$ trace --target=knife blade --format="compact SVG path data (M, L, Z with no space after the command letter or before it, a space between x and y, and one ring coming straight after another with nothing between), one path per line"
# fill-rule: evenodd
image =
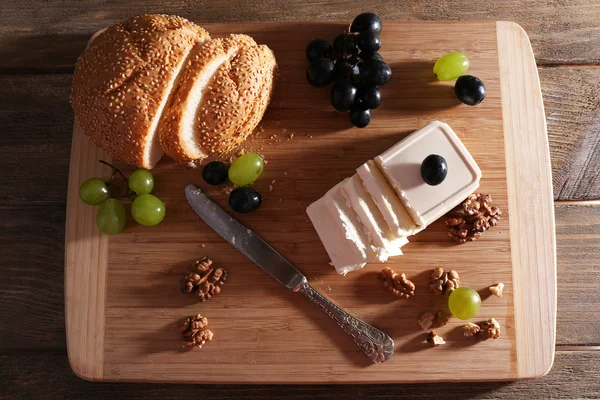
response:
M185 190L187 200L195 211L206 223L239 251L289 289L295 291L303 284L307 282L306 277L282 256L262 239L231 216L215 203L202 193L200 189L193 185L188 185Z
M387 334L353 316L332 302L310 285L304 275L280 254L257 235L234 218L206 196L202 192L197 186L190 184L185 187L186 198L193 209L205 222L228 242L262 269L292 291L301 293L333 319L355 342L361 349L373 362L380 363L387 361L392 355L394 350L394 342Z

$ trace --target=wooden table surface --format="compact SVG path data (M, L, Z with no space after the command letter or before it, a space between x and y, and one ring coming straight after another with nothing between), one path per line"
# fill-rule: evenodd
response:
M70 399L139 398L148 399L189 398L239 399L243 398L376 399L423 398L600 399L600 200L600 0L539 0L373 1L343 0L294 2L290 0L169 1L149 0L123 1L15 0L3 2L0 18L0 220L0 399ZM557 351L553 370L540 380L506 383L338 386L262 386L188 385L89 383L71 373L66 354L63 289L65 205L73 116L68 100L73 66L88 37L97 29L137 14L160 12L178 14L199 23L212 22L312 20L349 20L364 10L377 12L383 19L406 20L512 20L522 25L529 34L538 64L546 112L553 165L558 257Z

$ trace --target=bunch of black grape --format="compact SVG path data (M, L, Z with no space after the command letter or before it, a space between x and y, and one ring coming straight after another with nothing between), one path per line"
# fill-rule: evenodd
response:
M331 93L331 103L336 110L344 112L350 111L350 120L355 127L363 128L371 122L371 110L378 107L381 103L382 99L379 86L386 84L391 79L392 73L390 66L386 63L378 52L381 47L380 35L382 28L382 23L379 17L372 13L364 13L357 16L352 23L348 32L341 34L334 39L333 46L327 41L318 39L310 42L306 50L306 55L310 63L307 72L307 79L310 84L318 87L325 86L335 80Z

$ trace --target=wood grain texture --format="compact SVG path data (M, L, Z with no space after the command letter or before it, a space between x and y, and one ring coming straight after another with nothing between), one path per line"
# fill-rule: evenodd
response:
M69 100L71 75L45 75L43 76L0 76L0 163L4 171L0 174L0 205L51 204L64 204L67 189L70 147L72 134L73 118Z
M426 0L394 2L386 0L343 0L327 2L312 0L300 2L289 0L269 0L258 2L246 0L235 0L224 2L206 0L191 2L184 0L169 1L168 8L159 0L139 0L112 2L108 4L103 0L80 1L72 0L45 1L39 0L29 1L17 0L0 13L0 71L8 72L71 71L76 59L91 34L101 28L132 16L147 13L170 13L180 15L199 23L222 22L297 21L349 21L362 11L374 11L387 20L508 20L517 22L529 32L538 63L547 64L587 64L600 62L600 9L598 1L584 0L546 0L534 1L508 0L500 2L491 2L487 0L457 0L449 2L433 2Z
M497 28L503 115L505 136L504 140L506 159L506 177L508 185L508 204L511 215L511 249L513 268L512 278L514 295L518 376L538 377L547 373L553 364L556 329L556 253L552 182L549 150L543 104L534 56L526 32L513 22L497 22ZM537 226L538 230L530 230L531 226Z
M3 322L0 326L0 353L23 350L66 349L64 321L64 259L63 254L64 238L65 204L32 207L22 206L0 207L0 214L0 239L4 245L0 273L0 316ZM600 252L600 206L557 205L555 209L557 238L558 276L557 346L600 345L600 319L591 316L600 315L600 276L597 272L597 262ZM41 321L45 329L38 329ZM46 190L51 191L52 187L48 186Z
M3 383L3 399L10 400L40 398L51 400L124 398L146 400L169 400L193 398L223 400L237 400L241 399L258 400L266 399L315 400L337 399L341 400L368 399L378 400L431 399L457 400L464 399L500 400L595 399L600 398L600 352L564 352L558 351L553 369L544 377L536 380L506 383L496 382L395 385L338 385L334 386L314 385L178 385L126 383L107 383L99 384L82 381L71 373L65 354L26 354L0 355L0 379Z
M568 344L600 345L600 319L595 317L595 308L600 301L600 293L597 289L600 284L600 273L598 269L598 261L600 257L600 244L598 235L600 235L600 205L559 205L555 207L557 225L558 283L557 343Z
M461 23L388 23L381 39L390 45L381 53L396 71L395 79L383 89L387 105L377 110L373 124L361 131L350 128L346 115L333 113L325 98L304 82L304 53L296 50L314 35L329 37L342 27L331 24L237 24L235 28L270 46L279 57L280 81L257 138L245 148L260 151L269 163L257 187L265 195L262 209L240 219L298 266L321 291L329 288L332 299L393 336L401 357L373 367L325 316L282 288L198 221L181 194L186 183L198 181L198 171L165 160L155 169L156 191L169 208L167 219L154 230L131 225L122 233L109 239L103 380L218 382L410 382L428 380L494 380L541 376L551 365L554 345L554 323L540 336L538 319L555 315L554 291L555 275L554 253L552 200L548 148L535 65L527 40L516 45L497 34L495 22ZM484 171L480 190L491 194L506 216L501 227L472 246L455 246L449 242L441 220L403 247L404 256L387 263L408 275L416 284L426 288L430 268L441 263L460 270L462 282L485 292L488 286L502 280L507 285L503 299L488 298L481 313L498 318L505 329L499 341L477 343L463 337L457 320L438 331L452 343L446 347L428 350L415 322L425 309L445 307L443 298L436 298L423 290L407 303L390 302L389 294L381 290L375 276L381 266L376 265L346 277L337 276L327 264L327 257L303 210L344 177L351 175L357 166L385 150L412 131L435 118L450 123ZM507 208L507 182L502 149L509 140L508 150L517 154L522 147L536 153L513 137L525 127L520 120L511 120L511 114L531 107L523 98L510 96L511 103L523 105L518 111L501 106L498 44L512 47L501 54L536 80L537 92L530 91L538 107L528 112L530 133L527 137L546 157L532 157L540 163L530 166L531 173L549 178L540 182L540 192L530 192L520 180L508 179L508 198L521 196L543 205L543 221L550 225L548 236L536 235L543 243L529 243L548 250L539 254L541 283L520 270L531 269L531 260L522 254L511 256L516 241L526 238L518 223L535 217L527 202L515 201ZM206 252L222 263L243 272L243 281L232 272L227 283L227 294L200 306L209 319L211 328L219 338L202 349L203 365L198 365L196 352L179 353L173 340L174 324L198 309L179 293L176 283L189 265ZM471 55L471 71L485 79L488 92L486 101L475 109L458 104L450 83L433 82L430 70L437 56L455 45ZM540 298L516 295L527 318L515 318L512 293L517 284L535 289ZM525 83L521 75L503 73L502 92L513 90L513 81ZM477 253L486 258L486 268L464 268ZM217 38L232 29L229 25L214 25L207 28ZM71 311L94 319L88 308L67 307L67 320ZM479 367L493 352L495 365L483 374ZM72 170L87 166L96 160L86 157L72 163ZM208 194L221 204L227 200L225 191ZM68 209L68 221L86 219L74 210ZM137 326L143 324L149 333L139 342ZM526 340L531 337L540 339L533 351ZM441 377L439 372L455 368L454 375ZM513 24L498 26L520 34ZM428 41L431 34L445 38L434 43ZM81 131L75 129L74 146L81 138ZM85 240L80 242L81 254L86 254ZM297 350L293 360L289 356L289 348ZM541 299L540 306L523 307ZM204 367L210 369L210 375L200 374ZM525 332L517 337L515 327ZM509 219L513 213L523 219ZM402 46L393 43L402 37ZM478 131L471 130L477 120ZM521 236L510 233L517 228ZM422 351L428 351L425 363Z
M89 206L80 201L78 189L82 182L90 177L101 176L105 171L106 167L96 161L100 159L111 162L110 157L96 146L90 146L89 140L83 135L73 135L71 155L71 166L69 174L69 188L67 196L67 212L77 212L78 218L66 218L65 251L65 286L64 291L67 350L71 367L76 374L84 379L93 380L103 378L106 296L106 285L108 236L100 233L95 224L96 208Z
M547 118L549 135L553 148L552 154L554 193L555 200L587 200L600 198L600 91L598 83L600 79L600 68L591 67L589 68L543 68L539 70L541 82L544 82L542 89Z
M63 284L64 266L63 250L64 246L65 208L64 204L41 207L11 206L0 206L0 338L0 351L34 350L64 348L65 342Z

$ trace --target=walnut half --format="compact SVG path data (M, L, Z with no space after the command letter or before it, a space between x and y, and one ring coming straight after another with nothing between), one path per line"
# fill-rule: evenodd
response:
M448 235L460 244L477 240L482 233L497 225L502 213L498 207L491 204L492 200L491 195L479 193L480 194L472 194L465 200L451 211L447 214L446 224L448 228Z
M388 267L382 270L379 275L379 279L382 281L384 287L391 291L395 295L401 298L409 298L415 295L415 286L413 282L407 279L406 275L404 273L400 274L397 273L392 269Z
M195 347L200 348L208 341L212 340L213 336L212 331L206 327L208 323L207 318L198 313L196 316L189 317L185 319L181 328L180 331L182 338L182 343L183 347Z
M438 310L435 314L431 312L427 312L423 313L419 319L419 323L423 330L427 330L431 328L438 328L444 326L448 323L449 319L448 315Z
M479 323L480 330L477 334L477 337L483 340L492 339L496 339L499 337L501 328L500 324L493 318L489 318L487 321Z
M209 299L213 296L219 294L224 283L227 277L227 271L221 267L216 268L212 266L213 262L209 257L204 257L200 260L195 262L196 272L189 273L184 276L182 286L182 291L185 293L193 293L197 295L200 301L204 301Z
M432 272L430 277L430 281L429 288L437 295L445 294L445 296L449 296L453 290L459 287L460 280L458 273L454 270L446 271L441 267L436 267Z

